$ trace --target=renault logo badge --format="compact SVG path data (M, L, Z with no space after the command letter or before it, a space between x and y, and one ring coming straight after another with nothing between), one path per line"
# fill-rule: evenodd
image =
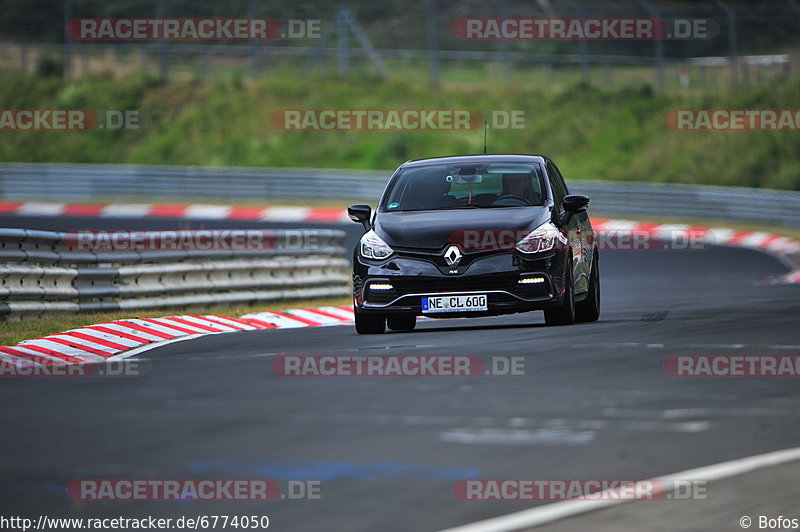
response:
M454 245L452 245L445 251L444 256L445 260L448 266L456 267L460 261L463 255L459 248Z

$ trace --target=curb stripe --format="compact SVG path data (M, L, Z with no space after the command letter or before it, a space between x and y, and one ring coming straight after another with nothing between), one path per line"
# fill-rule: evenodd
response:
M352 316L345 318L340 315L332 313L327 311L322 308L317 308L313 309L303 309L308 313L317 314L331 318L339 322L346 320L352 320Z
M51 350L37 345L31 344L26 344L25 347L26 349L38 352L48 356L49 357L58 360L62 362L71 363L81 363L85 362L84 360L68 355Z
M81 328L73 330L64 333L77 336L80 335L85 336L87 340L93 341L101 345L106 345L111 348L119 350L119 346L123 346L124 349L137 346L140 342L127 339L120 335L116 334L110 334L94 330L90 328ZM109 345L102 342L107 342Z
M104 208L104 205L91 205L73 204L66 206L62 214L66 216L99 216Z
M161 322L175 323L179 324L183 327L190 330L190 332L210 332L212 333L221 332L219 328L212 327L204 324L196 323L183 317L168 317L159 319L163 321Z
M121 343L112 342L83 332L74 331L70 331L62 334L81 340L109 348L116 351L124 350L130 347Z
M172 329L181 333L174 336L180 336L186 334L196 334L199 330L191 330L172 323L166 320L166 318L143 318L143 320L160 326L168 330Z
M75 341L71 342L69 340L62 338L63 334L61 335L52 335L45 338L44 339L60 344L62 344L67 347L86 352L106 358L109 356L109 352L102 351L91 346L81 344Z
M279 312L273 312L274 315L279 316L301 322L309 326L317 326L321 325L321 322L317 322L307 318L293 314L288 313L292 311L286 311L286 314Z
M235 318L219 316L209 316L203 316L203 318L209 321L232 327L237 327L238 325L239 330L258 330L266 328L264 327L255 325Z
M73 357L79 359L81 363L88 362L99 362L107 359L107 354L102 355L89 352L87 348L76 348L53 340L52 336L46 338L27 340L23 341L18 345L21 347L32 345L40 346L46 349L62 353Z
M121 338L128 340L137 344L149 343L153 341L158 341L151 338L146 338L141 336L137 336L123 330L120 330L101 325L94 325L83 328L83 330L92 330L109 335L115 335Z
M16 349L7 347L0 346L0 352L19 358L23 358L35 363L42 364L47 364L52 363L52 359L47 358L37 355L31 354L25 351L18 347Z
M145 330L150 331L154 334L164 335L165 339L169 340L183 335L185 333L179 333L172 329L162 326L157 323L151 323L146 319L134 318L125 321L140 328L141 327Z
M217 332L221 331L224 332L241 331L242 327L233 327L229 325L225 325L218 323L216 323L199 316L185 315L180 318L190 324L197 326L203 326L208 328L209 332Z
M256 318L251 317L246 320L254 326L264 327L262 328L266 329L278 328L278 326L266 321L260 320Z
M132 336L137 336L143 339L143 341L160 341L169 337L165 335L159 335L151 331L141 330L141 327L134 327L130 322L109 322L102 324L104 327L110 329L110 332L118 331L130 334Z

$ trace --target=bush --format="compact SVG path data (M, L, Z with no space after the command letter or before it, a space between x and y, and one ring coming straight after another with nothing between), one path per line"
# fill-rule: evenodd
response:
M49 55L44 55L39 58L36 65L36 75L41 78L49 78L54 77L63 78L65 71L65 66L64 62Z

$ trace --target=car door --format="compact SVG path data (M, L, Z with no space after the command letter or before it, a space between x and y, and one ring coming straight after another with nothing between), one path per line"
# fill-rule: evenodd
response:
M572 215L564 228L569 233L569 244L572 250L573 258L573 277L576 294L588 290L589 275L591 255L587 256L588 234L587 228L588 224L588 217L587 212ZM548 177L556 199L556 212L559 217L564 217L563 201L564 197L569 194L568 188L560 172L552 161L548 161Z

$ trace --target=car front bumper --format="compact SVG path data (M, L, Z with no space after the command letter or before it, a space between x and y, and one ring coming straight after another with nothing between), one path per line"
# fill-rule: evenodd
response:
M455 274L434 255L429 256L397 254L383 261L370 261L355 255L353 276L354 306L361 313L398 313L424 315L438 318L487 316L543 309L558 303L563 293L567 259L563 250L527 255L514 251L503 251L484 254L473 258ZM486 294L488 311L422 313L422 297L443 294Z

